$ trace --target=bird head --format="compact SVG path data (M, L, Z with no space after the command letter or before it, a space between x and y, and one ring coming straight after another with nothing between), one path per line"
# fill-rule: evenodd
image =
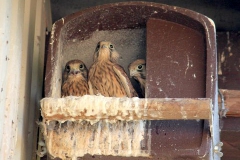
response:
M88 72L86 65L80 60L74 59L76 60L72 60L66 63L63 76L64 81L69 78L85 78L83 79L87 80L87 76Z
M130 73L130 77L132 77L136 79L138 78L145 79L146 79L146 63L144 59L138 59L136 60L129 65L128 68Z
M113 62L116 62L119 57L119 55L115 49L114 45L110 42L104 41L100 41L97 45L94 56L94 62L97 61L109 61L109 60Z

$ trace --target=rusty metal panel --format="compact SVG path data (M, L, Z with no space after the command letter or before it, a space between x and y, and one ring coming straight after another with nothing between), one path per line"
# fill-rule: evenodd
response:
M214 82L207 82L207 75L212 73L207 71L207 53L205 41L206 36L199 31L178 23L159 19L154 19L150 18L147 23L147 64L146 97L151 98L187 98L208 97L207 92L215 93L214 91L205 87L214 85ZM177 131L179 137L182 137L182 140L188 141L186 137L190 134L195 134L196 137L202 137L201 143L197 146L195 146L200 153L205 153L197 155L190 144L180 145L184 156L191 155L192 157L198 158L206 154L205 160L206 159L210 158L209 152L210 148L210 141L207 141L209 134L206 130L206 122L200 129L198 125L188 125L193 124L197 122L189 121L187 125L182 124L181 129ZM182 157L174 149L169 147L163 151L166 152L170 152L178 158ZM176 144L175 148L178 148L179 143L174 139L167 141L171 144ZM186 132L182 134L182 130L193 130L199 130L199 133L195 132L194 133ZM165 128L163 125L162 130L170 130L173 126ZM193 139L191 143L197 145L197 140ZM198 122L204 124L204 121Z
M206 97L206 51L205 46L204 35L198 31L177 23L163 20L159 19L149 19L147 23L147 79L146 83L147 91L146 96L149 98L202 98Z

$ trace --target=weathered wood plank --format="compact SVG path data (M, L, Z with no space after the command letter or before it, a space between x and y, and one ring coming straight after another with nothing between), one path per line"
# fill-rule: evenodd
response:
M210 99L177 99L167 98L169 99L161 98L163 99L155 98L144 99L134 98L117 98L113 97L93 96L87 95L82 97L51 98L45 98L41 100L41 110L42 115L45 120L57 120L61 121L70 120L101 120L105 119L112 120L163 120L170 119L209 119L211 115L211 106L212 104Z
M227 110L228 110L226 116L236 117L240 117L240 90L230 90L222 89L219 91L223 94L224 98L224 105ZM221 100L220 95L218 99L219 103L220 108L221 106Z

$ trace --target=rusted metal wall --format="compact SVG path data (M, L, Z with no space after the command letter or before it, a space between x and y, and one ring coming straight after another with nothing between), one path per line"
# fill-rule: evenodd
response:
M219 88L222 89L240 90L240 33L238 32L218 32L217 34L218 62L218 72L219 84ZM222 158L224 160L235 160L240 159L240 118L232 117L225 117L227 118L220 119L221 129L221 141L224 143L223 148L223 154L224 154Z

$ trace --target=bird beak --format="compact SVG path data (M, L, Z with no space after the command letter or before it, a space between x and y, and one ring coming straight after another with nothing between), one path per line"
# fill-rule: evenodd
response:
M102 45L102 48L107 48L107 45Z
M75 70L75 69L71 71L70 74L76 75L77 74L81 72L79 70Z
M133 70L130 71L130 76L131 78L135 76L137 75L135 74L139 73Z

